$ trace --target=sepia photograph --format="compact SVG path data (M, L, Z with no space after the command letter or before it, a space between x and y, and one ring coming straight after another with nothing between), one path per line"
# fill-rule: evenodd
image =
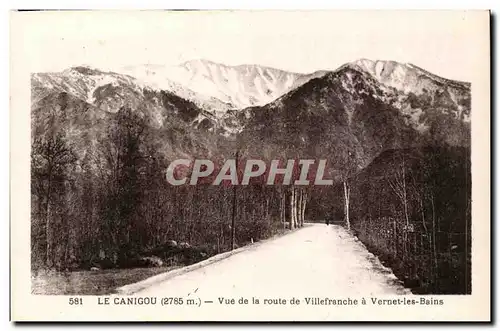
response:
M489 13L485 11L179 11L77 11L11 12L13 33L26 33L25 47L13 43L13 73L23 90L10 90L24 116L11 122L11 131L18 130L20 162L12 163L24 175L11 219L15 232L23 232L22 251L12 250L27 259L11 263L12 271L21 273L23 297L56 301L67 309L91 311L112 306L116 310L133 308L148 317L148 306L178 314L153 318L184 321L200 319L223 320L258 320L288 321L339 320L333 309L353 309L345 319L372 310L368 318L388 320L411 309L421 309L415 319L461 319L458 311L453 315L448 298L460 297L460 309L468 309L465 299L485 305L481 319L489 319L489 182L477 176L489 175L489 138L480 135L489 131L489 67L479 68L477 63L489 63ZM487 159L474 158L486 152Z

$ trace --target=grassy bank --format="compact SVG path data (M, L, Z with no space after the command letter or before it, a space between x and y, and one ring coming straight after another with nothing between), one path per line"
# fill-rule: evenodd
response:
M104 295L113 293L114 289L132 283L137 282L164 272L179 268L181 266L170 266L166 267L141 268L125 269L111 269L95 271L52 272L33 272L32 277L32 294L49 295Z

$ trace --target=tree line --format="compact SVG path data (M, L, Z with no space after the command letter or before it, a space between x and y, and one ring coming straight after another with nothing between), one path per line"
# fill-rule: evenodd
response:
M366 168L349 179L350 194L345 196L345 182L338 185L327 197L336 203L322 205L318 208L335 218L344 219L344 225L348 228L373 252L415 293L454 294L471 294L471 199L470 148L442 146L385 151ZM344 195L343 202L333 198ZM346 206L350 209L347 213Z
M263 183L236 188L229 186L193 185L172 186L165 180L165 172L170 160L166 157L161 145L166 143L158 140L158 129L151 126L145 114L124 107L108 120L103 132L94 139L84 140L62 125L33 135L31 156L32 214L32 269L74 270L80 269L133 266L138 257L152 254L172 242L183 243L194 250L194 261L232 249L232 216L236 217L234 233L236 247L272 236L286 228L292 229L303 226L308 195L305 189L294 187L268 186Z

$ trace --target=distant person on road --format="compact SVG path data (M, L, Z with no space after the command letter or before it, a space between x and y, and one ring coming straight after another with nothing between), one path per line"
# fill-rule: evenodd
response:
M328 224L329 226L330 221L328 217L327 217L325 222L327 226Z

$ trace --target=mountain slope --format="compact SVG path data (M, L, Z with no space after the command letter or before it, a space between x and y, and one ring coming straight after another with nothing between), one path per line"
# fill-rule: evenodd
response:
M57 73L39 73L31 75L32 89L32 138L45 140L60 135L70 142L80 162L88 155L96 156L109 139L108 132L120 126L118 122L122 112L132 111L144 120L148 134L145 140L167 160L183 157L192 158L197 156L204 157L219 155L219 140L224 140L223 130L214 116L192 103L168 91L154 89L138 82L132 77L115 73L106 72L84 67L76 67Z
M170 91L154 88L130 76L111 72L106 72L86 67L73 67L62 72L50 73L36 73L31 75L32 85L32 104L35 104L49 95L55 93L65 93L107 112L113 113L125 106L145 113L152 120L151 124L161 128L169 116L178 116L194 127L217 131L219 127L217 119L213 115L189 101Z
M343 173L366 167L380 152L388 149L413 147L423 145L449 144L456 146L470 146L470 126L468 114L470 114L470 92L465 85L449 86L438 80L429 80L419 94L418 89L410 88L416 93L398 90L392 86L390 76L379 75L355 64L348 64L321 77L313 79L266 106L248 108L237 115L243 138L254 152L268 151L268 156L277 155L277 151L296 156L328 159L333 169L332 175L338 178ZM414 77L413 72L402 77ZM458 91L453 97L450 91ZM460 101L454 102L454 97ZM411 85L404 83L405 87Z
M412 64L404 64L393 61L373 61L365 59L361 59L345 65L349 67L368 73L380 83L388 88L392 95L392 100L387 100L403 111L411 115L419 116L415 111L433 108L441 112L448 112L457 119L464 122L470 123L470 83L456 81L443 78L433 74Z
M146 111L138 111L125 106L117 111L109 112L80 99L69 93L56 91L48 94L43 98L32 104L32 138L45 140L60 135L70 144L77 156L79 163L87 157L91 158L90 163L92 163L110 140L109 134L110 130L119 129L120 125L119 119L123 112L130 110L144 120L145 141L150 148L162 155L165 161L180 158L210 157L218 156L225 138L219 134L191 126L192 120L185 115L178 115L163 107L160 116L166 117L161 125L157 125L157 118ZM179 110L183 109L179 105Z

